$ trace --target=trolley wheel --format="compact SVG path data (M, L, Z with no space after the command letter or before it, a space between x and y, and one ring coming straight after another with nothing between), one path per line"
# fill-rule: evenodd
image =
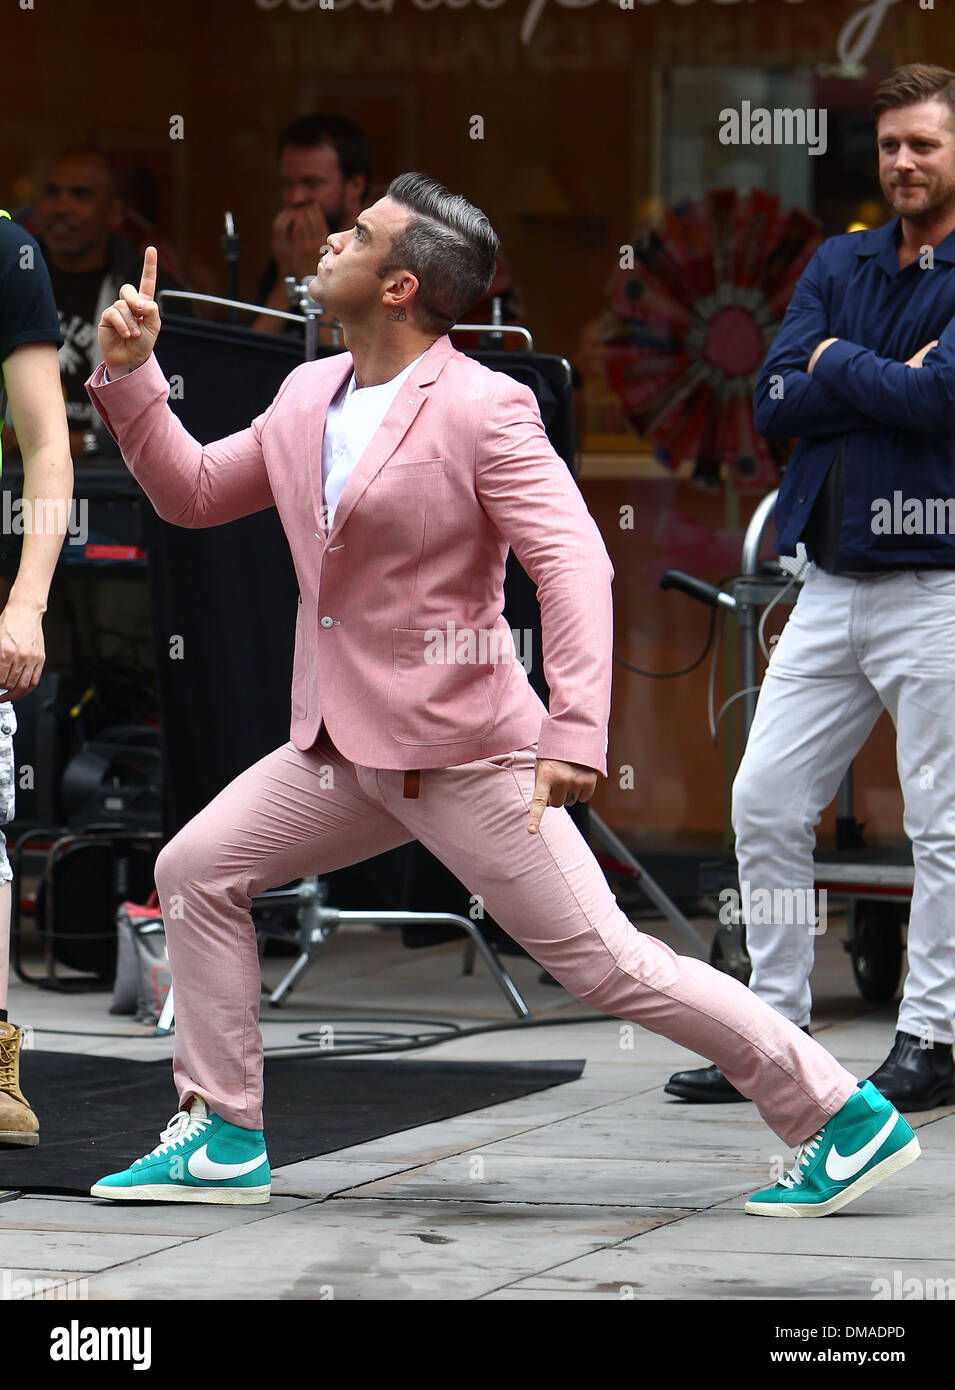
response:
M891 902L862 900L853 904L849 917L849 939L847 948L851 954L853 971L857 986L863 998L877 1002L890 1001L895 995L901 978L903 959L902 924L907 915L907 908Z
M745 949L745 927L720 927L715 934L711 947L709 962L712 967L730 975L744 984L748 984L751 972L751 963Z

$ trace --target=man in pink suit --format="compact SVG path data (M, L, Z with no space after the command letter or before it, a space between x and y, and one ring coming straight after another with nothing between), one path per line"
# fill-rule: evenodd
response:
M421 174L404 174L349 229L330 235L311 290L343 323L348 352L296 368L249 428L202 448L167 408L168 385L152 353L161 325L154 300L155 254L148 250L140 289L126 284L98 328L104 361L87 383L95 405L162 519L186 527L211 527L275 505L286 531L300 586L292 688L290 741L244 771L166 845L155 864L176 994L175 1079L181 1106L154 1151L94 1185L91 1194L116 1199L242 1203L269 1200L270 1173L263 1134L259 964L249 904L257 893L307 875L324 874L418 838L542 966L580 1000L666 1036L716 1062L785 1142L800 1148L792 1171L746 1204L756 1214L825 1216L917 1157L919 1144L905 1121L868 1082L864 1087L813 1040L736 981L636 930L618 906L597 863L564 807L590 797L606 766L612 650L611 562L578 488L548 441L531 391L455 352L447 335L461 312L487 291L500 243L483 212ZM549 712L532 690L501 611L508 546L538 586ZM249 679L268 679L255 665L255 632L249 632Z

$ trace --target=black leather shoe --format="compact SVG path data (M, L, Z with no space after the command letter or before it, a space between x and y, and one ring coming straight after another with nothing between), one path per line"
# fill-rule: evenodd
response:
M665 1093L686 1100L701 1103L729 1103L744 1102L748 1099L726 1080L719 1068L715 1064L705 1068L677 1072L671 1076L664 1088Z
M955 1066L951 1044L941 1044L937 1047L925 1047L918 1036L899 1031L895 1036L893 1048L884 1063L868 1079L900 1111L920 1111L955 1103Z
M664 1093L697 1103L733 1103L746 1102L747 1098L728 1081L715 1064L708 1067L678 1072L672 1075L664 1088ZM809 1027L803 1029L808 1035Z

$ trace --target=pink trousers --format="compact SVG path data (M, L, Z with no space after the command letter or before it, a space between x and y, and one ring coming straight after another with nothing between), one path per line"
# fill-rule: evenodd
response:
M404 773L355 765L341 756L323 727L314 747L303 753L289 741L238 776L162 849L154 873L164 915L176 1002L174 1078L184 1108L196 1094L217 1114L243 1128L262 1128L263 1052L258 1022L261 982L250 904L256 894L305 876L325 874L416 839L439 858L472 894L479 895L487 913L575 997L597 1009L635 1023L715 1062L734 1086L754 1101L767 1124L791 1147L807 1139L844 1105L858 1083L827 1051L741 983L637 930L620 909L599 865L565 809L548 807L536 836L526 830L535 777L535 746L447 768L422 770L418 799L403 797Z

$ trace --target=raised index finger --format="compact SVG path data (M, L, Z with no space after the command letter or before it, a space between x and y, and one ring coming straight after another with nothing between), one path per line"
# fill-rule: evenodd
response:
M143 270L139 290L140 297L151 301L155 297L158 257L156 248L148 245L145 250Z

